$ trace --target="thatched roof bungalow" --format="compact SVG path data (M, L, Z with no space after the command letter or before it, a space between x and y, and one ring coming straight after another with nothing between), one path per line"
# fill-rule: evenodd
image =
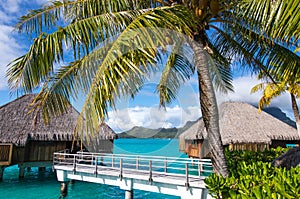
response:
M241 102L227 102L220 105L219 110L219 121L221 137L223 145L228 147L233 150L263 150L267 148L280 146L284 147L288 144L300 144L300 138L295 128L281 121L269 114L265 112L258 113L258 109L255 107L249 104ZM200 150L205 142L203 142L207 137L207 133L202 119L201 119L187 130L179 136L180 150L185 152L192 157L199 157L207 153Z
M50 123L45 124L41 113L28 113L31 107L29 105L34 99L35 95L29 94L21 97L7 104L0 107L0 180L3 173L3 168L7 166L18 164L20 168L37 166L42 167L52 165L53 153L65 149L72 149L73 133L79 114L71 105L67 113L55 118L51 118ZM102 124L99 133L96 137L98 139L96 143L101 143L96 147L102 148L107 152L112 152L113 140L117 135L106 124ZM88 147L92 146L91 142Z

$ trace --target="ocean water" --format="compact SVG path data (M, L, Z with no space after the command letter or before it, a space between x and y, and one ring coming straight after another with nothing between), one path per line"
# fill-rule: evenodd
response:
M31 171L25 173L25 178L20 180L18 178L18 166L13 166L5 169L3 180L0 184L0 199L58 199L60 196L60 183L56 181L56 177L50 168L47 168L45 172L38 172L38 168L32 168ZM114 154L133 154L165 156L180 157L185 157L187 156L179 152L178 143L178 139L115 139ZM117 187L113 186L76 181L75 184L68 186L68 194L67 199L124 199L125 192ZM134 190L134 199L178 199L179 197L148 192L138 190Z

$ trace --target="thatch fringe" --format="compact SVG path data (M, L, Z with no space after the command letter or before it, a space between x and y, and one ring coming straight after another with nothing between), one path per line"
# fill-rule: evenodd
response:
M18 146L25 146L25 144L31 140L38 141L73 141L73 134L74 130L79 114L75 108L71 106L67 112L67 113L51 119L48 124L45 124L41 113L32 113L28 114L31 108L29 105L34 99L35 95L31 94L27 94L5 105L0 107L0 143L12 143ZM114 133L112 129L105 124L104 123L99 134L102 139L112 139L116 138L116 134Z

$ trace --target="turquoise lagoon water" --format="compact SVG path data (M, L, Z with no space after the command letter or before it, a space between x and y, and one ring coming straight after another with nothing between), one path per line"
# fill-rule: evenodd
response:
M60 196L60 183L56 181L56 177L49 167L45 172L38 172L36 168L32 168L32 170L25 173L25 178L21 180L18 179L18 166L13 166L5 169L3 180L0 184L0 199L58 199ZM178 139L119 139L115 141L114 153L119 154L131 154L154 155L162 156L183 157L187 157L178 151ZM117 187L113 186L76 181L75 184L69 186L67 199L124 199L125 192ZM179 197L148 192L138 190L134 190L134 199L178 199Z

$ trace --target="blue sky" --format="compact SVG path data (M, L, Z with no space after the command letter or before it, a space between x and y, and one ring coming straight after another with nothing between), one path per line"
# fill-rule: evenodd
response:
M199 105L199 101L198 82L196 76L192 77L190 81L185 84L181 89L176 100L165 111L158 108L159 100L154 90L159 78L159 74L153 74L147 82L144 88L134 100L130 99L119 100L117 104L118 111L109 110L109 118L107 122L112 128L118 132L130 129L134 126L143 126L152 128L165 127L176 127L184 125L188 120L195 120L201 116ZM6 66L9 62L25 53L30 44L30 39L13 31L13 26L16 24L18 17L26 13L27 10L36 8L47 1L45 0L0 0L0 106L4 105L17 97L15 96L10 97L7 81L5 77ZM244 101L256 105L260 97L260 93L250 94L250 89L259 82L255 78L246 74L241 76L240 71L235 71L235 77L233 83L236 92L225 95L217 92L217 99L219 104L225 101ZM289 95L286 94L274 99L271 105L279 107L293 119ZM79 110L82 105L84 97L83 95L78 101L74 102L74 106Z

